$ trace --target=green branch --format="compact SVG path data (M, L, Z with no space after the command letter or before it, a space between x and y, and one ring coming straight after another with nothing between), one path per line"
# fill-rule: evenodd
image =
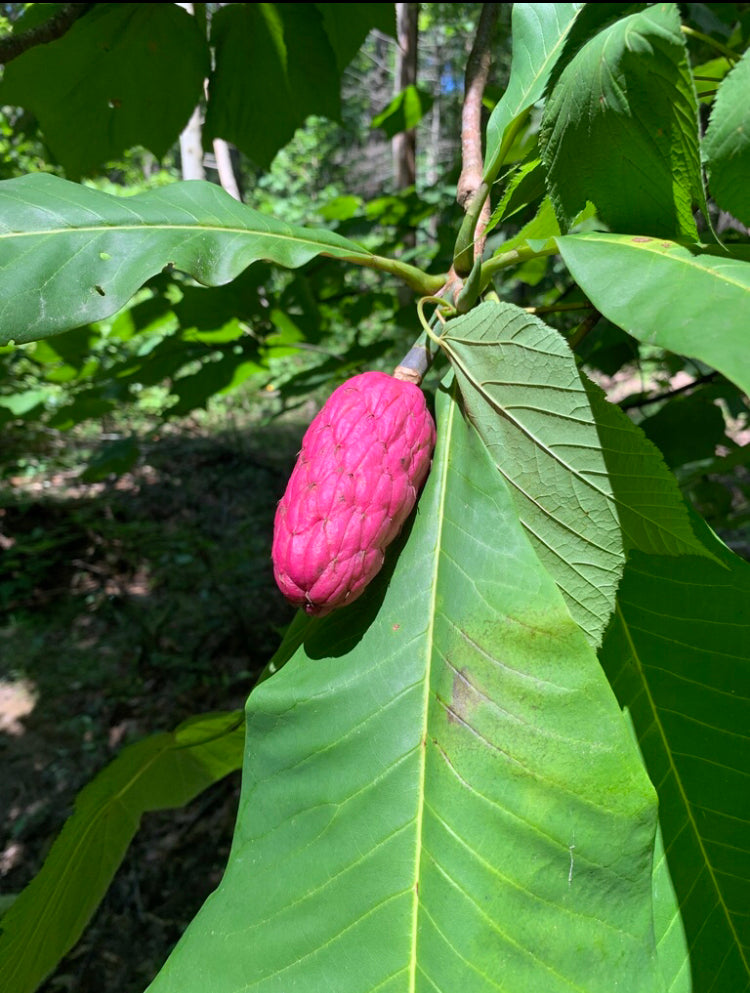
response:
M550 256L556 254L558 250L555 242L551 240L546 243L544 248L540 250L533 250L529 244L495 256L482 265L480 288L480 294L490 285L492 279L497 272L512 265L519 264L538 258Z
M408 285L412 290L420 296L432 296L446 284L448 274L432 275L425 273L417 267L392 259L375 255L353 256L348 261L373 269L395 275Z
M736 62L740 57L740 55L718 41L703 33L685 25L681 25L682 32L689 37L702 42L716 51L723 55L732 62Z

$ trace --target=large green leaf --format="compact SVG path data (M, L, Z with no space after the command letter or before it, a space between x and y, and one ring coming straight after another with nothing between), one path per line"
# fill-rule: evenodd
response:
M546 102L540 140L551 195L562 227L567 229L589 200L612 230L662 236L696 235L693 205L705 206L699 149L697 104L676 4L656 4L615 22L586 43L565 68Z
M440 340L453 365L468 413L512 492L522 522L540 558L564 594L571 613L595 644L599 642L614 607L617 587L624 562L623 531L626 544L662 553L681 553L696 546L676 485L654 449L623 414L605 401L594 385L582 383L573 354L563 338L539 319L510 304L486 302L462 318L449 322Z
M653 886L654 904L654 923L657 946L657 951L667 993L693 993L689 951L679 907L664 848L662 831L658 828L654 856Z
M35 113L51 150L73 178L120 156L127 148L142 144L161 157L170 149L201 97L204 79L209 69L209 49L194 19L176 4L97 4L59 40L32 48L6 66L0 89L0 103L23 106Z
M216 53L216 66L212 76L205 125L207 136L225 138L241 148L258 167L268 168L277 150L288 142L307 116L314 113L338 120L340 113L339 74L335 54L328 40L320 13L313 4L238 3L225 5L212 19L211 39Z
M659 792L661 828L690 951L693 982L695 993L725 993L750 989L750 816L748 705L750 694L750 567L720 544L703 525L707 543L718 562L686 557L675 559L635 554L626 568L618 601L618 612L602 646L601 658L622 704L629 707L647 765Z
M750 49L722 82L718 91L703 144L703 150L709 176L709 186L712 196L722 208L734 215L746 225L750 225L750 184L747 179L750 174L750 102L747 97L750 90Z
M723 250L684 246L673 242L638 236L634 237L601 233L588 233L557 238L558 247L572 275L595 306L610 320L643 342L701 360L721 372L746 392L750 392L750 352L747 341L747 329L750 322L750 255L741 256L735 247L733 255Z
M0 989L11 993L32 993L77 941L105 893L137 829L144 812L181 807L205 789L239 767L242 760L243 727L240 712L201 715L180 725L174 732L154 735L125 748L77 797L75 809L55 841L40 872L20 894L0 922Z
M439 440L434 463L409 536L391 574L383 573L360 601L325 618L293 624L287 664L253 691L247 704L247 748L238 822L227 872L152 985L149 993L287 993L348 993L444 990L602 993L616 982L630 993L662 991L652 923L651 874L655 827L654 797L637 750L594 654L520 528L510 497L480 441L448 396L438 403Z
M182 270L208 286L228 283L254 261L264 259L293 269L320 255L367 264L375 257L351 241L327 231L296 228L244 206L210 183L184 182L128 198L116 197L42 173L0 183L0 344L31 341L109 316L119 309L145 281L167 266Z
M565 40L583 3L517 3L513 5L512 20L513 48L510 79L502 98L495 107L488 122L486 134L485 178L494 177L506 151L509 127L542 97L546 83L563 48Z

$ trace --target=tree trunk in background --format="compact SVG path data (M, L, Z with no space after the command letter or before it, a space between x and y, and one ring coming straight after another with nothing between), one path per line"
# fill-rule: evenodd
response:
M182 180L205 179L205 172L203 164L202 132L202 113L199 105L194 110L187 124L180 135L180 153Z
M396 3L396 11L398 48L397 53L395 90L396 95L408 86L416 84L417 73L418 25L419 3ZM404 189L416 183L416 128L396 135L393 139L393 152L396 189Z
M408 86L416 84L418 55L418 25L419 3L396 3L397 39L398 43L396 69L395 93L398 94ZM392 141L396 190L400 190L416 185L416 129L411 129L395 136ZM412 230L404 236L404 244L407 249L416 247L416 232Z
M236 176L233 167L230 147L226 141L222 139L214 139L213 146L217 170L222 188L236 200L242 201L242 198Z

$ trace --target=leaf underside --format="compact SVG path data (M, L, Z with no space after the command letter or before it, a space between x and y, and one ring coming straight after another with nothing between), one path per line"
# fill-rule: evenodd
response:
M561 589L574 619L579 623L594 644L598 644L612 612L627 546L668 554L702 550L694 538L677 487L656 450L618 409L607 403L600 390L581 378L572 353L562 336L539 319L510 304L487 302L463 317L449 323L439 341L451 360L468 413L502 476L509 485L521 520L542 563Z

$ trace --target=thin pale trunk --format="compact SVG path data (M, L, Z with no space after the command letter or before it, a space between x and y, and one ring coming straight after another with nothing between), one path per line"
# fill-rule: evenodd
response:
M180 154L182 178L186 180L205 179L205 171L203 163L202 132L202 116L200 107L196 107L187 124L180 135Z
M234 171L231 159L231 153L228 143L222 139L214 139L213 143L213 147L220 183L223 189L238 201L242 200L239 188Z
M418 25L419 3L396 3L397 34L398 42L396 73L396 93L400 92L410 85L415 85L417 76ZM401 190L416 185L416 129L411 129L395 136L392 141L396 190ZM416 231L412 230L405 233L403 240L405 249L413 249L416 245ZM406 295L401 291L402 299Z

